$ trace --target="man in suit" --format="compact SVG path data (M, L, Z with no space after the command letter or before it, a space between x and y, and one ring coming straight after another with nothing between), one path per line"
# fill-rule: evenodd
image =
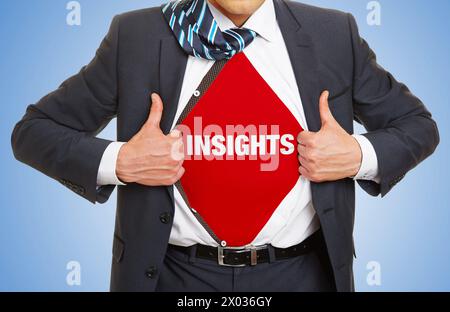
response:
M12 144L17 159L50 176L93 203L104 203L118 185L117 219L114 238L111 291L353 291L353 231L355 200L355 180L368 194L384 196L413 168L434 152L439 140L438 127L423 104L407 88L377 64L375 54L359 35L355 19L349 14L283 0L189 0L115 16L109 31L92 62L62 84L60 88L29 107L26 114L13 131ZM201 96L202 79L213 74L214 64L243 54L304 129L298 136L299 180L251 243L241 248L229 248L224 241L216 240L206 224L194 216L180 188L174 187L185 174L183 158L173 157L174 146L180 145L181 133L174 129L189 100ZM117 118L117 143L95 137L113 118ZM368 129L365 135L353 135L354 119Z

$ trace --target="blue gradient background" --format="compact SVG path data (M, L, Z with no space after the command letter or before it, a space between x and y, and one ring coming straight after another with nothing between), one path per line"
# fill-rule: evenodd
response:
M138 0L82 0L82 26L72 27L66 25L66 0L2 0L0 4L1 71L0 158L0 290L5 291L107 291L109 286L109 273L115 209L115 197L106 205L94 206L67 190L56 182L15 161L10 148L10 135L14 125L22 116L27 106L54 89L65 79L76 72L92 58L114 15L129 10L153 6L162 2ZM450 247L448 243L450 219L449 203L450 191L446 179L450 174L447 163L449 156L449 60L450 0L410 0L382 1L382 26L368 26L366 22L366 0L324 1L308 1L316 5L349 11L356 16L362 33L377 53L381 64L388 69L422 99L433 113L440 127L442 142L437 152L412 173L383 200L369 197L359 189L355 237L358 257L355 264L355 278L358 291L450 291ZM70 287L66 284L66 264L73 259L81 263L82 286ZM382 286L369 286L366 282L367 271L366 266L369 261L377 261L381 264ZM110 125L103 133L103 137L114 138L114 125Z

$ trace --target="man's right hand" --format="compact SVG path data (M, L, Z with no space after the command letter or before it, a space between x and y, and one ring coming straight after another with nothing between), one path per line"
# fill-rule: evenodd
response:
M160 128L160 123L163 111L163 104L160 96L156 94L152 94L152 104L150 114L148 119L139 132L127 143L123 145L119 153L116 166L116 173L118 178L125 183L136 183L147 186L167 186L172 185L179 181L183 175L185 171L183 167L184 155L182 136L181 132L177 130L173 130L167 137Z

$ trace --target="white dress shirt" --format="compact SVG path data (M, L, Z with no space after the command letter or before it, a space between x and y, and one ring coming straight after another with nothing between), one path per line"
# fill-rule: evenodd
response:
M244 50L246 56L259 73L291 112L304 130L308 130L299 90L288 52L281 31L277 22L273 0L266 0L262 5L249 19L243 27L255 31L258 35L252 44ZM310 182L301 176L297 183L280 204L264 227L251 244L255 246L270 244L279 248L285 248L298 244L315 232L320 226L316 213L312 204ZM170 237L170 244L182 246L188 246L199 244L218 246L215 241L197 220L184 201L178 190L174 187L175 209L174 222ZM215 62L190 56L188 62L173 127L202 80ZM99 169L97 185L123 185L118 179L115 172L117 156L121 147L124 143L117 142L109 145L104 154ZM370 142L363 136L355 135L355 139L359 142L363 156L361 167L355 179L371 180L378 181L378 165L376 153ZM208 3L214 17L222 31L236 27L231 21L213 6Z

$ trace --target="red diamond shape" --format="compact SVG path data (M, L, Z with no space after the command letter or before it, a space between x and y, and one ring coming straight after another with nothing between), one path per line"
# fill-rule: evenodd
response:
M243 52L239 53L230 60L205 94L183 122L184 127L188 127L194 134L194 121L200 117L203 128L212 125L219 126L226 136L226 126L242 125L246 127L252 125L257 127L268 126L269 132L257 134L272 134L270 126L279 126L279 135L291 134L293 139L291 143L295 146L295 151L288 155L278 153L279 162L275 171L263 171L261 165L268 162L267 158L257 157L241 159L213 159L204 156L202 159L188 158L184 164L186 171L181 183L191 206L199 213L216 235L230 246L244 246L250 244L263 228L282 201L295 185L299 178L299 166L296 149L295 138L303 130L295 118L253 66ZM265 147L269 149L270 142Z

